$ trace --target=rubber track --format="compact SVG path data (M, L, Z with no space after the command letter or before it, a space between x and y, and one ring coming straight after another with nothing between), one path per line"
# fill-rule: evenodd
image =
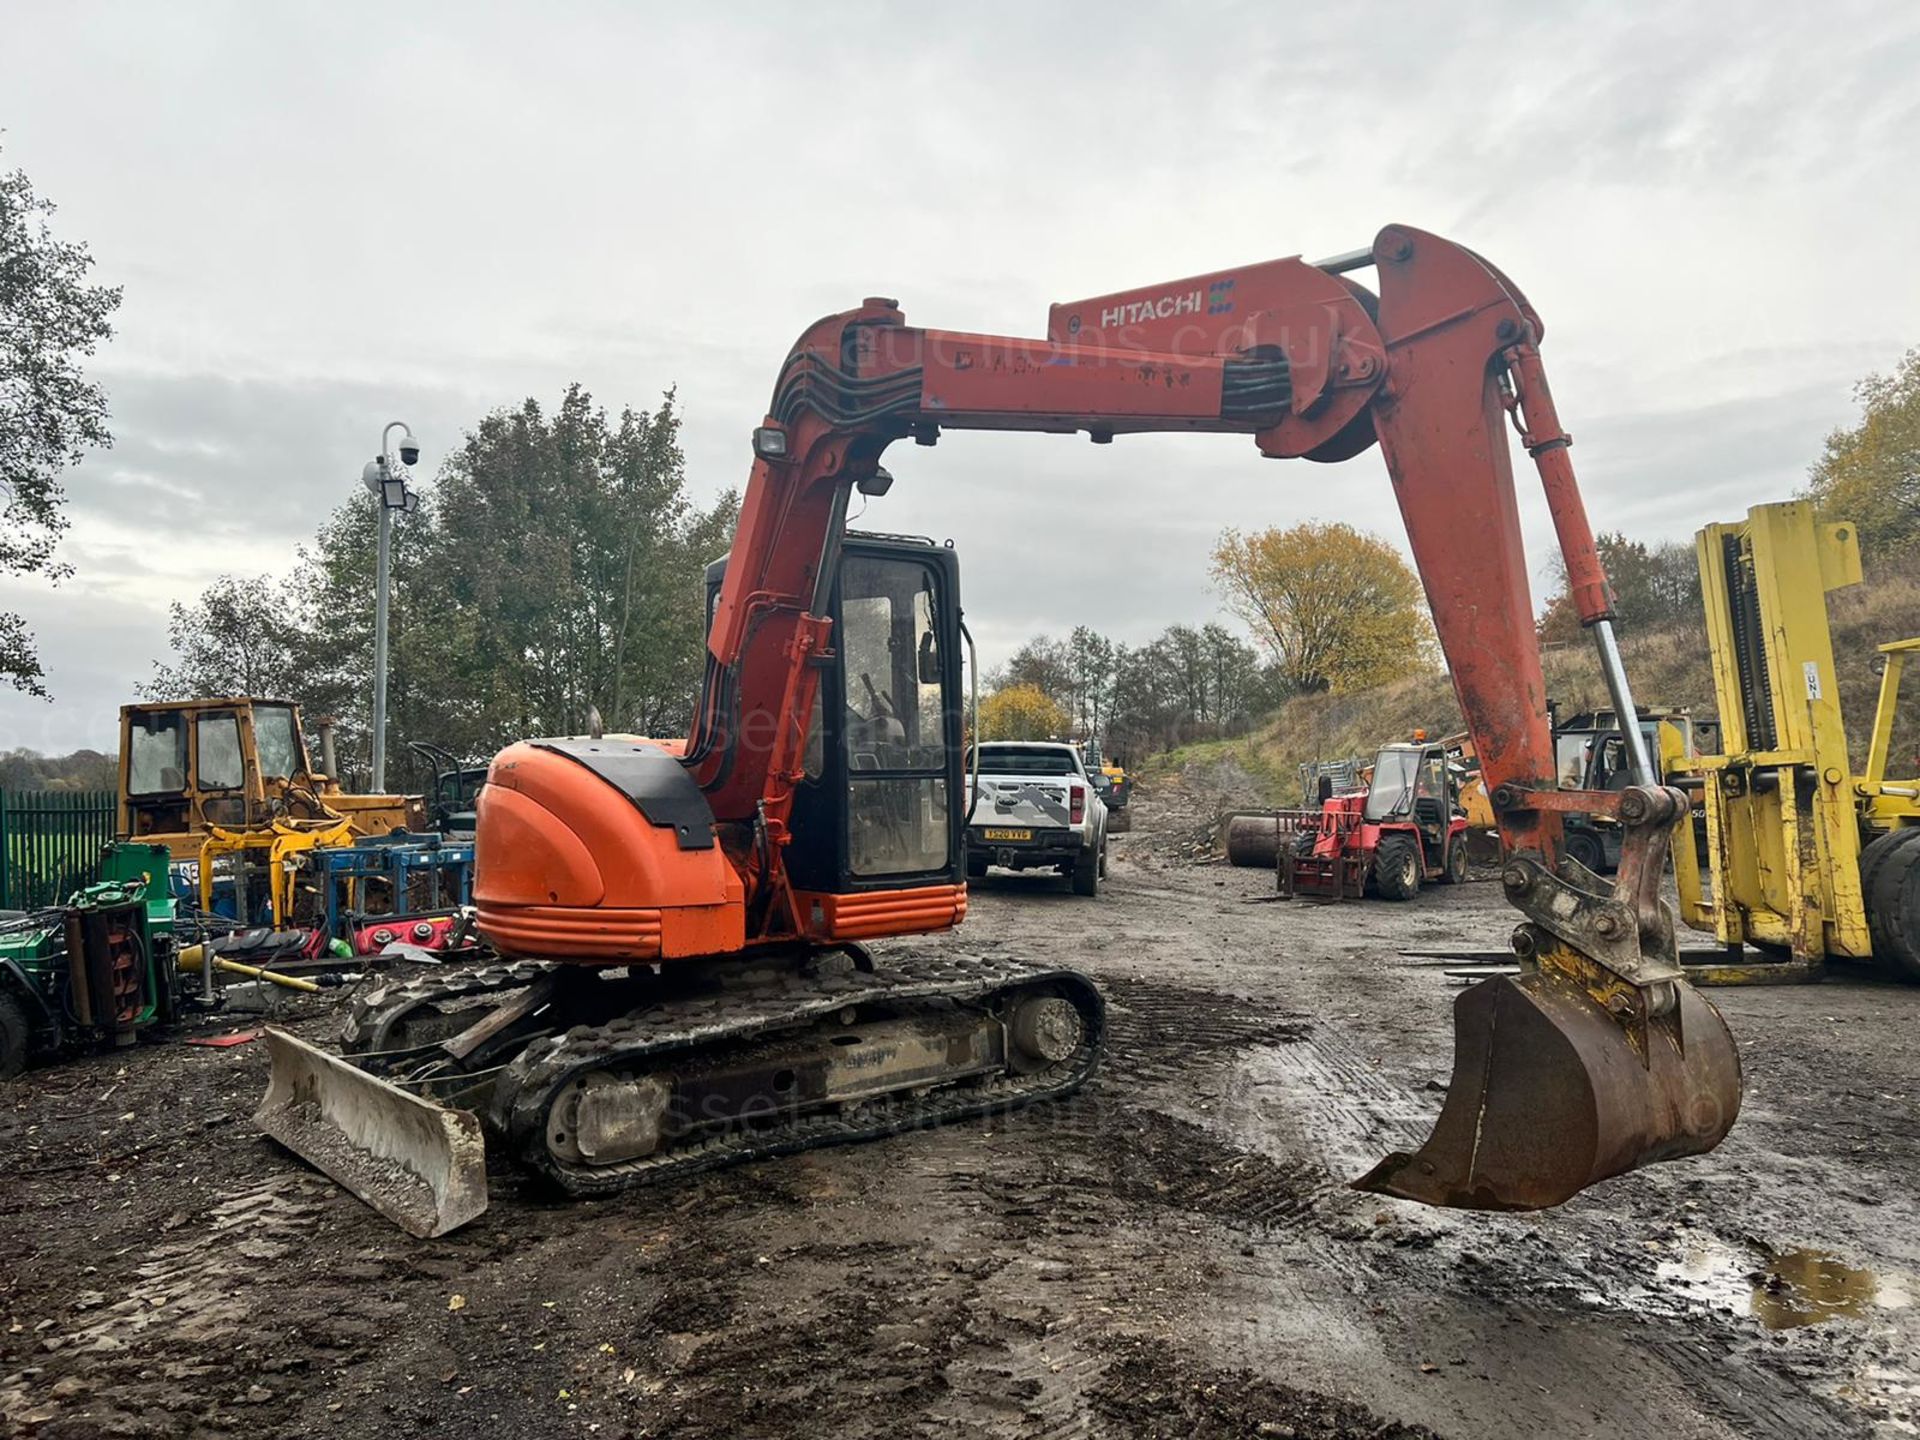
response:
M355 997L341 1035L341 1050L347 1056L385 1049L387 1036L411 1011L426 1004L524 988L556 967L549 962L521 961L463 971L449 977L429 976L401 984L384 984Z
M998 959L917 957L884 970L788 981L734 994L701 995L533 1042L504 1072L495 1087L490 1118L518 1162L570 1196L599 1196L750 1160L863 1141L1071 1095L1096 1069L1104 1034L1104 1001L1089 979L1075 972ZM612 1165L589 1167L565 1164L548 1152L547 1113L576 1074L599 1069L649 1068L676 1055L798 1028L862 1003L915 1004L936 1001L981 1002L1008 988L1049 987L1075 1003L1086 1028L1077 1053L1043 1072L863 1102L850 1110L812 1112L774 1126L723 1132L662 1153Z

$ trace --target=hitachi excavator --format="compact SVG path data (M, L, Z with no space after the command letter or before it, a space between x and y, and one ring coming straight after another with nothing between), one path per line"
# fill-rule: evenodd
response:
M1092 1075L1104 1044L1103 1000L1088 976L1044 964L865 948L870 940L946 930L965 916L960 604L952 549L847 533L849 496L887 491L883 451L902 438L932 446L947 430L1085 431L1097 445L1131 432L1247 433L1260 455L1337 462L1380 444L1504 841L1504 892L1518 911L1519 976L1486 980L1456 1000L1454 1075L1434 1132L1418 1153L1389 1155L1356 1186L1433 1205L1522 1210L1560 1203L1602 1177L1715 1147L1740 1105L1740 1063L1721 1016L1683 981L1659 880L1682 795L1659 785L1637 727L1627 734L1637 785L1593 794L1558 789L1505 424L1510 416L1539 471L1581 618L1592 634L1617 714L1636 713L1614 637L1612 605L1541 363L1541 318L1501 271L1457 243L1392 224L1366 249L1315 263L1287 258L1053 306L1044 339L912 328L894 300L874 298L807 328L779 371L732 545L712 598L704 688L688 739L534 738L500 752L478 801L477 924L503 963L443 979L381 987L357 1002L338 1055L276 1032L262 1126L418 1235L442 1233L485 1207L484 1134L563 1193L592 1197L742 1159L879 1136L1069 1094ZM1560 816L1569 810L1618 818L1624 858L1611 884L1565 857Z

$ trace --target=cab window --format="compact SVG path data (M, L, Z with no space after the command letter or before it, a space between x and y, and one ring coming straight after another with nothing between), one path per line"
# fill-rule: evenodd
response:
M306 770L300 738L295 726L291 706L256 705L253 710L254 731L261 775L289 778Z
M845 735L850 770L943 770L945 762L945 699L942 689L933 571L919 563L858 559L847 564L843 572L841 649L843 658L847 704Z
M1372 822L1398 817L1410 811L1421 769L1421 757L1413 751L1394 750L1382 752L1377 758L1364 807L1364 817Z
M860 878L945 869L950 861L947 786L947 700L944 693L936 574L919 561L862 558L847 561L842 570L840 631L837 641L844 676L845 710L843 730L848 779L849 868Z
M1586 774L1588 766L1590 733L1575 732L1557 735L1554 742L1559 788L1577 790L1586 788Z
M240 789L244 782L244 768L241 753L237 718L231 715L202 716L197 726L196 782L201 791Z
M132 719L129 730L128 787L130 795L145 796L178 794L186 790L187 748L185 716L175 711L139 716Z

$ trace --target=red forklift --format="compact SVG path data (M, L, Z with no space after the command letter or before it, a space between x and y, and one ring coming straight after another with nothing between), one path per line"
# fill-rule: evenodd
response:
M1423 883L1457 884L1467 876L1467 822L1458 791L1465 772L1449 760L1443 746L1418 734L1413 742L1387 745L1377 752L1365 790L1324 796L1318 811L1279 812L1277 846L1279 892L1283 897L1360 898L1370 895L1397 901L1412 900Z

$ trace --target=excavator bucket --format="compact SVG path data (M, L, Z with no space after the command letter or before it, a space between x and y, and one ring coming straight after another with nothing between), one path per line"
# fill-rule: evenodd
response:
M1353 1187L1437 1206L1491 1210L1530 1210L1560 1204L1590 1184L1644 1165L1710 1150L1727 1134L1737 1114L1741 1093L1740 1058L1718 1010L1683 981L1671 981L1675 1001L1668 1013L1648 1018L1638 992L1622 985L1604 1006L1576 979L1550 967L1521 977L1488 979L1461 994L1455 1004L1455 1062L1447 1098L1432 1135L1416 1154L1391 1153Z
M417 1238L429 1238L449 1232L483 1212L488 1204L484 1143L480 1120L471 1112L432 1104L278 1028L265 1030L271 1061L270 1085L253 1119L260 1128Z

